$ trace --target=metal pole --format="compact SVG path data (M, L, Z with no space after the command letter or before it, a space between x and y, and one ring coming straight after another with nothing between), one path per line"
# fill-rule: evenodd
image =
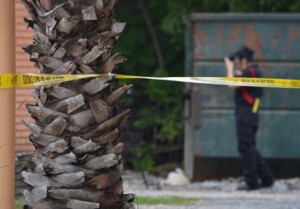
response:
M15 89L0 89L0 160L0 209L14 209L15 185ZM0 74L11 74L15 73L15 1L9 0L0 0Z

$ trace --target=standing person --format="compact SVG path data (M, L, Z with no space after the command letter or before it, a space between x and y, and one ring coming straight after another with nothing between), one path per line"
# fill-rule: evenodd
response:
M243 173L245 179L245 183L238 186L237 190L254 190L263 187L269 187L273 185L274 181L274 176L271 170L256 148L256 134L258 129L259 117L259 104L264 89L257 87L229 86L235 89L235 110L236 126L238 142L238 150L242 159ZM225 58L225 64L228 77L262 77L261 72L257 65L252 64L253 56L253 51L245 46L228 58ZM234 73L234 66L238 70Z

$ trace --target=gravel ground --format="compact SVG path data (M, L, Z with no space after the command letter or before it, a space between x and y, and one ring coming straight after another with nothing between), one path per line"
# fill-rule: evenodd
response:
M150 175L145 174L149 185L147 190L143 180L141 174L127 171L125 171L123 176L124 190L125 193L135 193L138 201L138 196L154 197L171 196L198 198L197 202L191 205L158 205L152 206L140 205L136 205L136 209L300 209L300 178L287 179L283 180L284 179L277 180L271 188L247 192L248 191L236 191L236 187L240 184L242 178L232 178L219 181L207 181L192 183L190 187L178 186L159 186L159 182L163 179ZM16 199L16 203L24 203L24 199L20 197Z
M247 192L248 191L236 191L236 187L241 183L242 178L232 178L219 181L207 181L192 183L191 187L169 186L160 187L158 182L162 179L154 176L146 175L149 186L147 190L140 174L129 172L125 172L124 179L124 188L125 192L135 193L137 197L142 196L152 197L165 196L170 196L191 197L199 199L195 204L191 205L178 206L176 205L157 205L153 206L137 205L136 209L300 209L300 178L287 179L283 180L277 180L274 185L270 188Z

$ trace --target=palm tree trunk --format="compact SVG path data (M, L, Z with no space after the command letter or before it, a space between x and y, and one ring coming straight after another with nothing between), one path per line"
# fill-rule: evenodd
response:
M26 104L28 111L37 122L33 123L23 120L24 124L31 130L30 140L36 148L36 152L19 154L18 158L26 169L22 173L23 181L32 188L23 192L27 203L27 208L34 209L64 209L129 208L133 208L131 202L135 196L130 194L124 195L123 191L121 174L123 169L122 153L125 145L118 141L122 125L130 115L130 111L119 112L117 101L132 85L124 85L120 87L114 87L114 78L108 75L100 78L80 80L35 88L33 95L37 104ZM81 74L110 73L116 65L127 60L119 53L111 54L112 45L117 41L126 24L116 21L112 13L116 0L22 0L33 20L24 19L28 26L34 30L33 43L23 49L30 55L30 60L36 64L41 73L52 74Z

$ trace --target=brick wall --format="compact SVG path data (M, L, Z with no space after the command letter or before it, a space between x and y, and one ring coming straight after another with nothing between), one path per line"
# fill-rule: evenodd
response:
M32 35L33 33L31 29L27 29L27 26L23 20L24 16L30 19L26 9L23 5L20 0L15 0L15 15L16 15L15 19L16 39L16 72L18 73L31 72L38 73L38 69L34 67L33 63L29 61L29 55L23 51L22 47L32 43ZM15 120L16 128L15 139L16 146L15 144L16 152L33 150L34 149L30 142L29 143L28 137L30 133L26 127L22 124L21 119L32 120L27 112L25 105L27 103L35 103L31 95L32 89L26 88L28 89L16 89L16 116ZM24 103L21 105L22 101Z

